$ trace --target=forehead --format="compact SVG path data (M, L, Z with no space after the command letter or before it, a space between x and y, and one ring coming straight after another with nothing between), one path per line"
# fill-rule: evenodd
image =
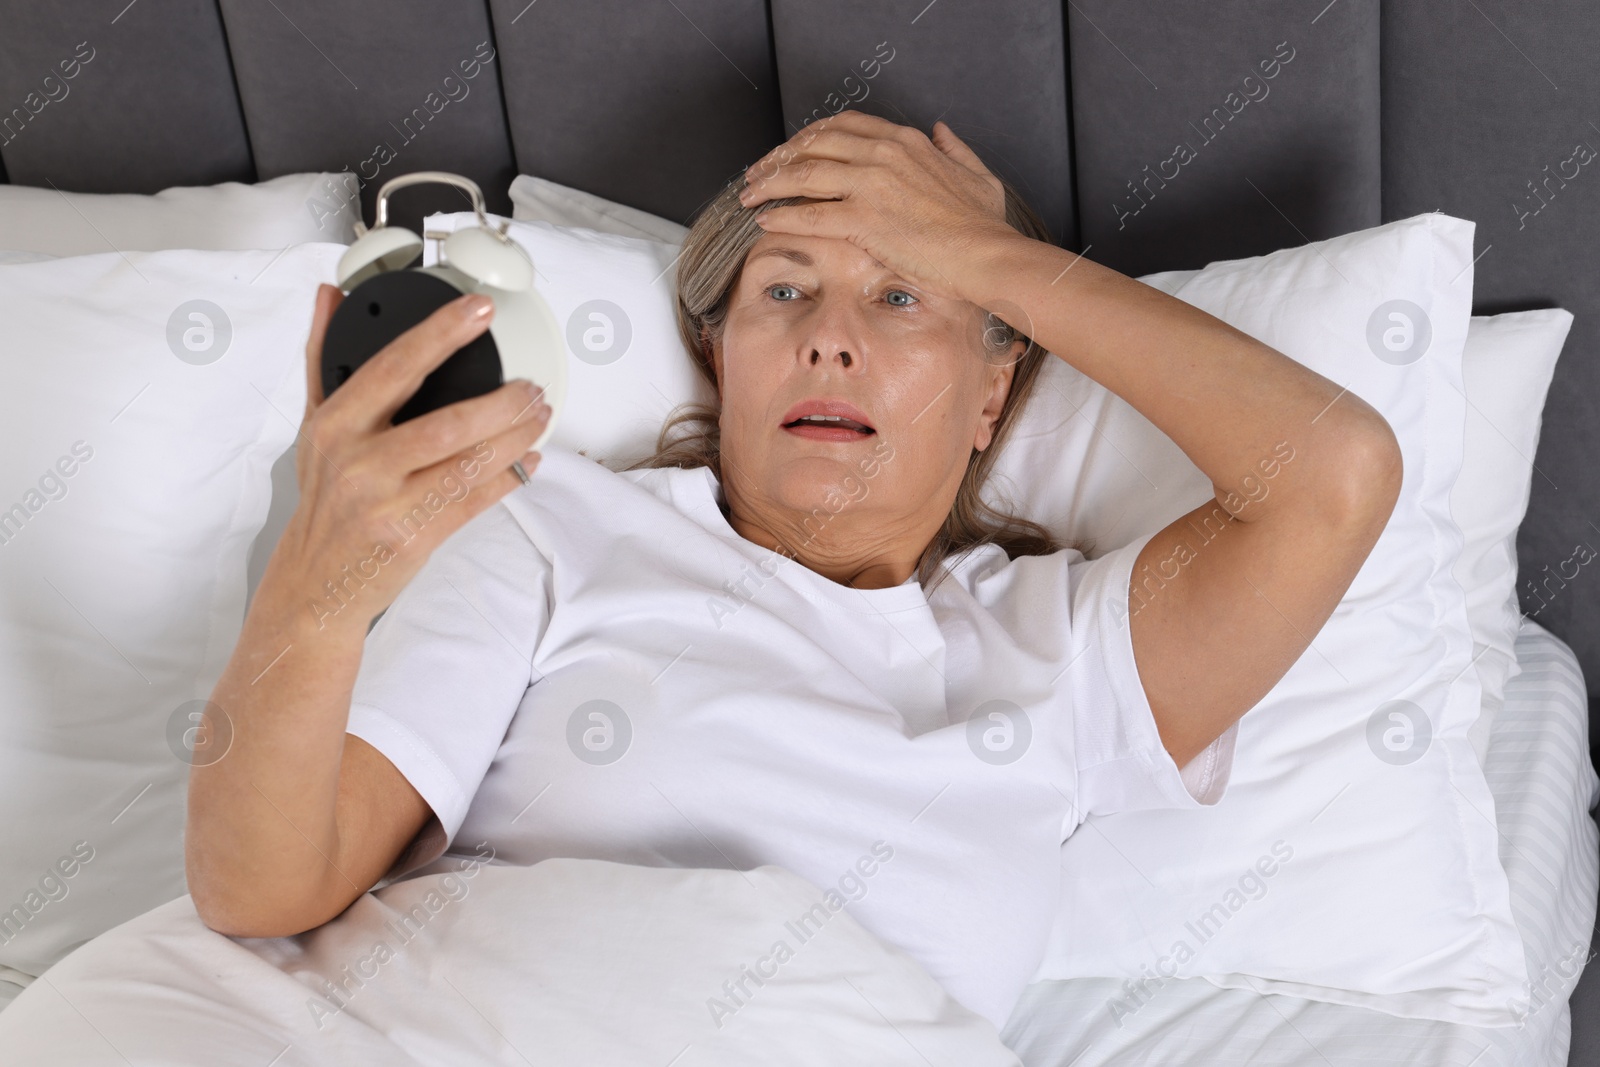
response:
M745 266L759 265L776 269L787 263L818 270L857 273L889 273L888 268L852 242L844 239L772 233L763 233L746 255Z

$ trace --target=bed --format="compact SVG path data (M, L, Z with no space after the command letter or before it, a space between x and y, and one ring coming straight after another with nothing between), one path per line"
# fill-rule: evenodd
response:
M1600 480L1587 460L1599 450L1600 196L1573 143L1600 145L1600 73L1589 59L1600 36L1600 10L1576 0L1527 7L1500 0L1226 2L1211 4L925 0L860 8L830 0L598 2L581 6L511 0L464 3L442 18L434 5L185 0L168 4L10 3L0 53L0 99L23 100L58 59L91 53L69 96L6 127L0 150L7 183L80 192L135 193L312 172L355 174L366 218L381 177L434 167L474 178L495 213L509 214L512 178L530 173L685 224L731 175L809 121L846 105L924 127L941 117L1034 202L1058 242L1129 274L1203 267L1438 210L1476 221L1475 313L1564 306L1576 317L1546 403L1529 504L1515 541L1522 626L1505 708L1495 717L1485 768L1501 823L1501 852L1524 940L1587 947L1594 914L1576 920L1571 901L1595 899L1594 825L1569 816L1594 805L1590 679L1600 671L1600 603L1587 570L1570 570L1576 546L1599 543ZM1590 971L1574 992L1510 1031L1421 1022L1184 979L1163 989L1129 1026L1107 1026L1104 1007L1120 983L1089 978L1034 983L1002 1036L1027 1064L1141 1062L1365 1062L1600 1064L1600 977ZM452 193L419 188L396 195L401 222L464 206ZM1284 64L1268 95L1228 106L1245 75L1272 56ZM1173 139L1193 139L1190 161L1175 157Z

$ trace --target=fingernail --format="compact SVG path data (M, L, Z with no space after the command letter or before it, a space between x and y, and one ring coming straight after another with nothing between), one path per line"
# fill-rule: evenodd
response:
M552 412L551 406L547 403L542 402L535 407L534 412L535 417L541 420L547 420L550 416Z
M481 294L472 294L463 299L462 304L463 314L470 319L476 319L488 316L493 311L493 302L489 297Z

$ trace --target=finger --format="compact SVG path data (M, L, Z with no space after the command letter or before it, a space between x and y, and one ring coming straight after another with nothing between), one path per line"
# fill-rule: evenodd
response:
M744 176L748 184L755 185L807 159L816 158L844 162L869 161L873 147L882 140L835 128L817 132L804 142L797 139L773 151L745 171Z
M1006 213L1006 199L1003 183L983 163L973 150L960 139L948 125L937 121L934 127L933 142L937 148L953 161L958 163L984 180L990 190L989 197L996 213L1003 218Z
M756 216L756 221L766 232L785 233L807 236L828 237L849 240L855 231L849 201L831 200L814 203L785 205L766 209Z
M421 558L430 555L454 533L520 486L523 482L510 469L490 470L469 451L466 455L452 458L427 471L414 474L415 480L406 484L390 511L388 526L399 535L392 546L395 550L416 551ZM531 472L537 464L537 454L530 454L523 463L524 469ZM477 451L481 453L487 450L488 442L481 442Z
M913 131L909 128L879 117L852 110L846 110L808 124L779 146L764 155L748 168L746 173L750 176L767 176L775 172L784 163L796 160L826 135L839 133L852 135L867 140L900 140Z
M316 295L310 333L306 345L307 401L304 414L307 418L323 401L321 366L321 351L329 319L343 298L342 291L324 283L319 285Z
M989 178L994 177L974 151L954 133L951 128L941 120L934 123L932 142L945 154L982 177Z
M371 433L388 426L399 408L417 391L425 377L459 349L486 331L493 317L493 304L487 296L466 294L437 309L424 320L403 333L355 370L351 378L325 401L329 418Z
M822 200L842 200L856 192L856 184L851 179L852 168L858 180L862 169L850 163L820 158L809 158L782 167L771 177L759 180L757 185L745 187L739 194L740 203L747 208L767 201L794 196L802 196Z
M483 510L522 483L510 465L520 460L525 472L531 475L541 457L540 453L528 451L527 445L538 435L529 433L526 425L519 426L490 437L431 467L414 472L402 485L401 500L422 502L430 492L466 504L469 517ZM460 495L460 487L463 483L467 488L465 495Z
M485 394L450 404L386 430L379 435L378 448L384 452L387 468L410 472L424 469L459 453L473 443L515 426L534 425L541 429L549 417L541 412L544 391L536 386L536 392L530 392L525 382L511 382Z

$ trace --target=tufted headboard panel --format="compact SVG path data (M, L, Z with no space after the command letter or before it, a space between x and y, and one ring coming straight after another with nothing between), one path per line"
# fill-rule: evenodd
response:
M1600 149L1600 4L1578 0L1209 0L589 0L0 0L0 155L8 181L70 190L139 192L312 170L353 171L362 179L368 213L376 186L392 175L435 166L473 176L502 213L514 175L532 173L685 222L737 171L812 119L851 106L927 129L940 116L1033 201L1060 242L1131 275L1256 254L1436 208L1477 221L1476 303L1480 313L1561 304L1577 316L1546 409L1529 511L1518 538L1523 609L1573 646L1591 679L1600 679L1600 566L1573 569L1575 555L1600 549L1600 163L1572 163ZM396 199L400 217L461 205L451 191L413 190Z

